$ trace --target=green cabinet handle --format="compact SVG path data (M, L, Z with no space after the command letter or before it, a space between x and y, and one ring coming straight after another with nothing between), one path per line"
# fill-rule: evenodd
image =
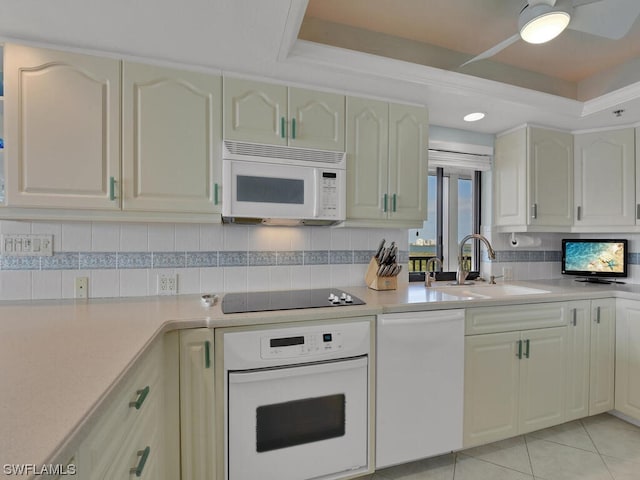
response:
M397 194L394 193L392 197L392 211L395 212L397 211Z
M285 125L285 118L283 117L281 117L281 123L280 127L281 131L281 137L282 139L286 138Z
M150 391L150 388L151 387L147 386L142 389L135 391L138 396L138 398L134 401L129 403L129 408L133 407L137 410L139 410L143 404L148 395Z
M292 139L295 139L296 137L296 119L294 118L293 117L291 121L292 123L292 128L291 126L292 134Z
M385 212L386 213L388 209L387 210L388 195L385 193L383 196L383 212Z
M529 358L530 356L530 341L531 340L527 339L525 341L525 351L524 356L525 358Z
M115 177L111 176L109 179L109 200L112 201L116 200L115 187L116 182Z
M219 203L219 187L218 183L214 183L214 205L218 205Z
M148 446L143 450L137 452L139 459L138 463L136 467L130 469L130 474L135 474L139 478L142 474L150 452L150 447Z
M205 368L210 368L210 341L205 341Z
M597 306L596 309L596 318L595 320L597 324L599 324L601 323L600 314L600 306Z
M518 340L517 343L517 353L516 355L518 359L522 359L522 340Z

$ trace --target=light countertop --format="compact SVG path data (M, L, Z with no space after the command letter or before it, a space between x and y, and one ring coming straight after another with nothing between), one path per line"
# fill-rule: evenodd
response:
M78 444L86 430L87 419L104 407L104 400L135 362L158 337L171 330L200 327L216 327L339 318L386 313L613 297L622 297L640 300L640 285L587 285L565 280L544 282L515 282L510 284L545 290L550 293L487 298L451 295L438 290L440 283L429 289L418 283L391 291L375 291L362 287L344 287L346 291L363 299L367 304L360 306L223 315L219 304L208 308L201 303L199 295L107 299L9 302L0 302L0 465L61 463L71 447Z

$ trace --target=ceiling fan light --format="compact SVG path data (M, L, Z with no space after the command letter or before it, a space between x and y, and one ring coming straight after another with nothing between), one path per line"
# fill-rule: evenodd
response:
M568 25L571 17L569 13L564 11L550 11L536 16L527 22L521 27L520 32L522 39L529 43L535 44L539 44L547 42L558 36Z

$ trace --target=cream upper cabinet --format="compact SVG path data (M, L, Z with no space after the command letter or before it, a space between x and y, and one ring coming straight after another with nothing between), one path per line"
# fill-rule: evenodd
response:
M214 342L213 329L200 328L180 331L180 424L182 480L216 480L216 462L214 380L213 352Z
M616 356L615 379L615 409L640 421L640 302L622 299L618 299L616 309Z
M534 127L526 127L496 137L493 172L494 208L494 222L495 226L516 227L521 230L549 227L556 229L572 226L573 186L573 136L568 133Z
M378 221L377 225L421 225L426 218L427 198L428 154L428 112L424 107L390 104L380 101L347 97L347 221L363 222Z
M636 224L636 184L635 133L633 128L575 135L575 162L574 166L575 178L575 226L630 226Z
M224 139L270 144L341 151L345 148L344 120L345 116L345 97L341 95L283 86L235 78L224 78Z
M4 49L4 72L5 90L10 94L5 96L5 144L7 205L12 206L116 210L121 208L116 186L120 179L120 61L111 59L5 44Z
M221 143L221 78L201 73L181 71L160 67L124 62L123 67L123 110L122 157L123 173L122 177L123 209L128 210L172 212L219 213L221 196L220 187L221 165L220 161Z
M591 301L591 311L590 372L589 415L593 415L614 409L615 360L616 304L616 299L600 299Z

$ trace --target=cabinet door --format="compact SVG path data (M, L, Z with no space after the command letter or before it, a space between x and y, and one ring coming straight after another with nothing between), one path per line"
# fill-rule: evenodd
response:
M345 151L345 97L341 95L289 87L288 112L289 127L288 134L290 146L330 150Z
M128 210L207 213L220 211L219 201L221 138L221 77L125 62L123 68L123 208Z
M493 205L493 223L498 226L515 225L526 225L528 216L526 204L527 200L527 172L526 168L527 130L523 127L522 129L497 137L495 141L495 150L493 170L493 190L494 194Z
M387 188L388 182L388 104L379 101L350 97L347 100L347 206L346 215L347 219L383 219L387 218L388 202ZM385 209L385 194L387 204Z
M567 327L560 327L526 331L522 332L523 348L523 357L520 363L519 422L518 434L525 433L558 424L564 422L567 354Z
M464 406L464 429L463 447L467 447L487 443L516 435L518 431L518 393L520 361L517 355L520 332L511 332L482 335L466 336L465 341Z
M428 113L426 108L402 105L390 104L389 109L389 204L389 218L396 220L413 220L422 221L427 219L428 148Z
M616 357L615 380L615 409L640 421L640 301L618 300L616 316Z
M110 193L111 180L120 181L120 62L116 60L7 44L4 48L6 96L6 117L7 204L11 206L50 207L115 210L120 208L119 199L112 200ZM114 197L119 196L114 190Z
M566 398L565 421L581 418L589 415L590 369L590 349L591 345L590 338L591 332L590 301L582 301L568 302L565 311L568 316L567 357Z
M287 90L285 86L269 84L247 80L225 77L223 81L223 93L224 99L223 124L224 130L223 135L225 139L279 145L287 145Z
M216 453L214 430L214 413L215 407L214 398L213 347L214 343L213 330L202 328L201 329L185 330L180 331L180 407L182 480L215 480Z
M614 409L615 350L615 299L603 299L591 301L591 345L589 415L593 415Z
M598 225L603 226L626 225L634 225L636 220L635 201L635 146L634 129L630 128L622 130L583 134L575 136L575 190L576 226Z
M529 209L528 216L530 225L554 225L571 226L573 222L573 134L529 127L528 176Z

